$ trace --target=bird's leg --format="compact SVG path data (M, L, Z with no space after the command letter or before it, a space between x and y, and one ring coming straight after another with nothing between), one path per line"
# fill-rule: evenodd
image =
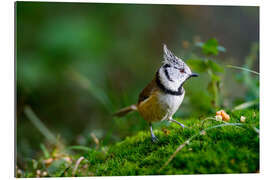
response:
M150 122L150 128L152 140L152 142L157 143L158 142L158 138L154 135L152 128L152 124Z
M186 126L179 122L175 120L174 120L171 116L168 120L172 122L174 122L181 126L181 127L185 128Z

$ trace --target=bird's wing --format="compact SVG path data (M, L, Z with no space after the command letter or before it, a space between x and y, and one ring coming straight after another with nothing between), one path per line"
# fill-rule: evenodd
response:
M139 104L143 101L150 97L151 94L158 89L156 83L156 78L154 78L142 91L139 95L138 104Z

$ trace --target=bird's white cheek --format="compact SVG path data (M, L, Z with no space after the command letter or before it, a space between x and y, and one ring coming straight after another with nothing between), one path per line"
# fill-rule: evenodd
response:
M184 82L186 78L185 75L180 75L178 79L179 85L179 86Z
M178 77L175 75L170 74L173 81L169 81L164 72L163 71L159 71L160 80L163 85L168 89L174 91L178 91L179 86L180 88L181 82L179 76Z

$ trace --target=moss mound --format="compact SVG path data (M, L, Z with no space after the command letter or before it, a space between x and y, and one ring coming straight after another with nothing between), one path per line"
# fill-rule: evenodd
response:
M254 173L259 171L259 134L257 130L259 127L259 114L258 110L250 110L239 111L228 113L231 115L230 126L226 126L209 129L211 127L225 123L219 122L212 119L204 119L192 118L184 120L177 119L184 123L188 128L182 128L178 125L173 123L167 126L155 128L155 133L159 140L159 143L152 143L149 131L143 131L132 137L128 137L124 140L111 146L106 150L103 146L97 150L88 148L83 151L67 151L71 159L70 163L56 161L49 166L45 166L40 160L37 166L42 170L49 172L47 176L115 176L138 175L154 175L165 174L169 175L184 174L206 174L229 173ZM183 147L165 167L161 169L178 147L194 135L196 135L187 145ZM36 177L35 172L26 172L23 177ZM85 158L80 162L76 168L76 163L80 156ZM246 122L240 122L240 116L246 116Z

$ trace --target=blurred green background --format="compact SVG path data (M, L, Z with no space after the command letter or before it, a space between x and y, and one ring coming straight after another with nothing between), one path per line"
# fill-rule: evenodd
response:
M112 113L123 107L137 102L138 94L152 79L162 60L163 55L162 43L166 44L176 55L184 59L195 58L203 55L195 42L204 42L213 37L217 39L220 45L226 48L226 52L221 52L215 59L217 63L224 65L229 64L239 66L247 65L253 43L259 43L259 7L213 6L157 5L117 4L77 3L15 2L16 20L16 44L17 126L17 163L23 167L25 162L34 158L41 152L40 143L50 144L25 114L25 107L29 106L44 125L67 145L79 145L90 146L94 144L89 133L94 132L104 146L120 140L139 131L149 129L145 121L136 113L130 114L126 117L118 119L112 117ZM209 79L206 73L202 73L200 78L193 79L185 84L186 96L182 106L175 116L182 118L193 116L199 117L214 112L211 106L211 96L206 89ZM258 97L258 89L252 91L244 77L239 71L226 68L221 77L222 107L228 109L232 108L238 104ZM258 57L249 62L249 68L259 72L259 61ZM259 78L255 79L257 88Z

